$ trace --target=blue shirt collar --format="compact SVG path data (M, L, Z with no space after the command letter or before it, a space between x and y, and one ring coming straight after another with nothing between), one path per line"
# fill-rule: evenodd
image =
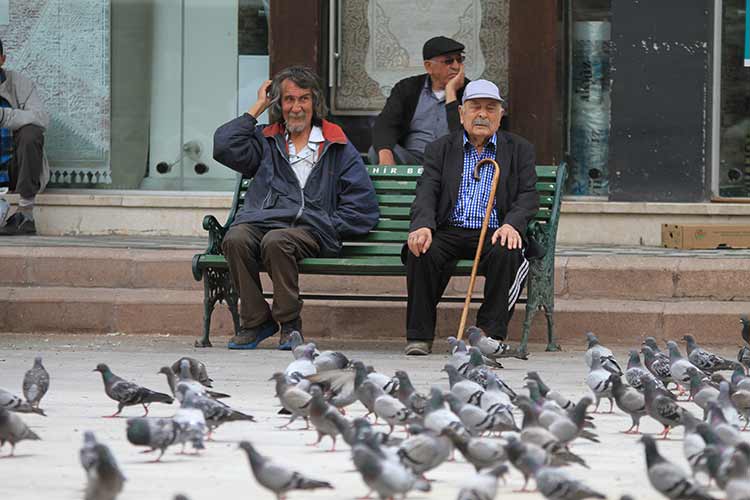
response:
M491 149L496 150L496 145L497 131L488 141L485 147L489 147L489 145L492 145ZM465 149L467 145L467 144L471 144L468 139L468 135L465 130L463 136L463 145Z

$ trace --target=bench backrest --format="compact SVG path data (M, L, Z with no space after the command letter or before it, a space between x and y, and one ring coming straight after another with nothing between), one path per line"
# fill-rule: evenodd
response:
M410 207L415 196L416 182L422 172L421 165L406 165L390 166L366 165L375 188L380 209L381 218L375 229L367 235L345 241L343 257L366 257L399 255L402 244L406 241L408 235ZM538 180L536 185L540 200L540 208L533 220L543 226L552 222L555 227L558 219L562 187L565 177L565 164L557 166L536 166ZM250 180L244 178L238 183L232 208L227 225L233 221L236 212L244 199Z

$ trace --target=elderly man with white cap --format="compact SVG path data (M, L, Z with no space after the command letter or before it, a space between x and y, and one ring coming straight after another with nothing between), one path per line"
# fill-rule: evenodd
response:
M504 102L496 85L486 80L476 80L466 86L459 111L462 129L432 142L425 150L424 171L417 184L416 196L411 209L410 233L402 255L407 267L408 304L407 309L406 355L428 355L431 351L436 321L436 309L458 259L474 259L495 170L490 163L480 167L481 180L473 179L474 166L485 157L495 159L502 169L480 261L479 272L485 276L484 299L476 317L476 324L486 335L499 340L505 339L509 322L517 299L525 283L528 267L525 253L528 245L525 235L527 225L538 209L538 196L536 191L535 154L533 145L518 135L499 130L504 111Z

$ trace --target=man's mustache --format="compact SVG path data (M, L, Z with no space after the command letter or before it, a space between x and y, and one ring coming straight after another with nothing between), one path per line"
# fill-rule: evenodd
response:
M301 119L306 117L306 113L303 111L295 113L296 112L290 112L288 115L289 118Z
M475 118L472 122L473 127L474 126L485 126L489 127L491 126L491 122L487 119L481 118Z

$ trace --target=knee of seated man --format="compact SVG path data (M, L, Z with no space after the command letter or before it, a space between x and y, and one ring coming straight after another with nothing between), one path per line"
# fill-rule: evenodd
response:
M288 233L286 229L275 229L266 233L261 242L261 252L265 259L266 258L272 256L277 252L286 252L293 251L293 247L289 243Z
M226 250L229 249L236 248L243 245L244 239L242 236L242 230L237 226L231 226L225 235L222 241L222 249Z
M26 125L14 131L13 134L15 139L19 144L32 143L41 141L44 135L44 129L36 125L30 124L31 125Z

